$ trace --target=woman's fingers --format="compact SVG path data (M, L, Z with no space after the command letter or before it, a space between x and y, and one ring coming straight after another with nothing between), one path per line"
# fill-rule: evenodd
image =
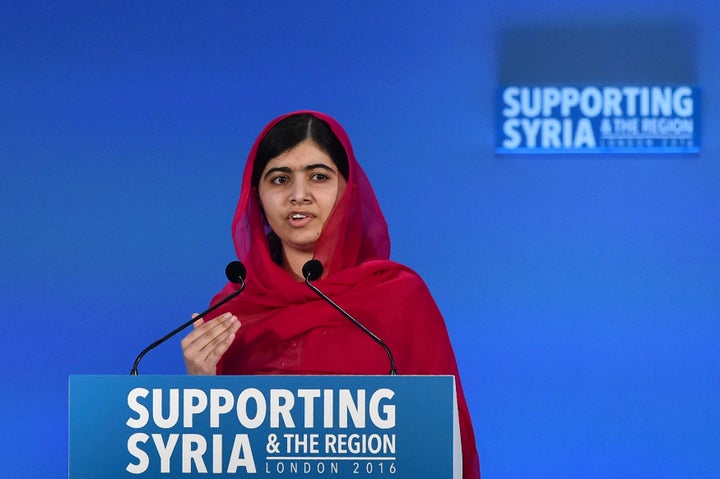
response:
M185 362L189 374L215 374L215 369L219 360L231 344L240 325L237 317L228 312L210 321L204 322L200 319L193 324L194 328L181 342Z

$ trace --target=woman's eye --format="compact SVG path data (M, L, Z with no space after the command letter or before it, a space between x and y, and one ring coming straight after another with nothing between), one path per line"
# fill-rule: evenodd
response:
M322 173L316 173L311 176L311 178L312 180L317 181L323 181L329 178L324 174Z
M279 184L277 185L283 184L285 184L289 181L287 177L285 176L278 176L276 177L275 177L270 181L274 184Z

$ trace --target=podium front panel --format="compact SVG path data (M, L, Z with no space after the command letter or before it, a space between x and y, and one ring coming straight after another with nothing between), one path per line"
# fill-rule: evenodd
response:
M313 479L322 477L343 478L414 478L443 479L457 477L457 408L453 376L71 376L69 390L69 479L119 478L282 477Z

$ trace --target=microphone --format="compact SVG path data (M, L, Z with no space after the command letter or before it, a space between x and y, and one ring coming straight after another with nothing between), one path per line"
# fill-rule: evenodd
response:
M390 364L390 368L389 375L397 375L394 358L389 348L384 341L348 313L310 282L320 278L323 272L323 265L318 259L312 259L304 264L302 271L306 285L345 317L381 346L387 354Z
M226 267L226 276L229 281L236 284L240 284L239 288L235 291L227 296L219 302L193 318L158 340L154 342L147 347L139 354L135 360L132 368L130 374L134 376L139 375L138 368L139 364L142 359L147 353L189 326L199 319L200 319L237 296L242 292L245 287L246 269L244 265L238 261L232 261Z

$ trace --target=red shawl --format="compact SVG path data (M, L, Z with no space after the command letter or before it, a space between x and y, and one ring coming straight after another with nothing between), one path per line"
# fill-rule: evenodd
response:
M458 398L465 479L480 478L479 465L472 426L459 378L456 362L443 319L425 284L414 271L389 259L390 242L386 223L368 179L356 160L347 134L334 119L318 112L307 112L327 122L346 150L349 164L348 185L326 224L314 254L324 265L323 277L313 283L368 328L384 340L394 355L398 373L409 375L455 375L458 387ZM302 282L298 282L272 260L266 236L268 231L251 180L253 163L260 140L285 115L271 122L256 140L246 162L240 198L231 228L238 258L248 267L246 291L217 312L231 311L240 319L241 327L233 344L220 361L217 370L219 374L387 374L390 368L387 355L381 347L321 299ZM229 284L212 300L217 301L235 289L237 285Z

